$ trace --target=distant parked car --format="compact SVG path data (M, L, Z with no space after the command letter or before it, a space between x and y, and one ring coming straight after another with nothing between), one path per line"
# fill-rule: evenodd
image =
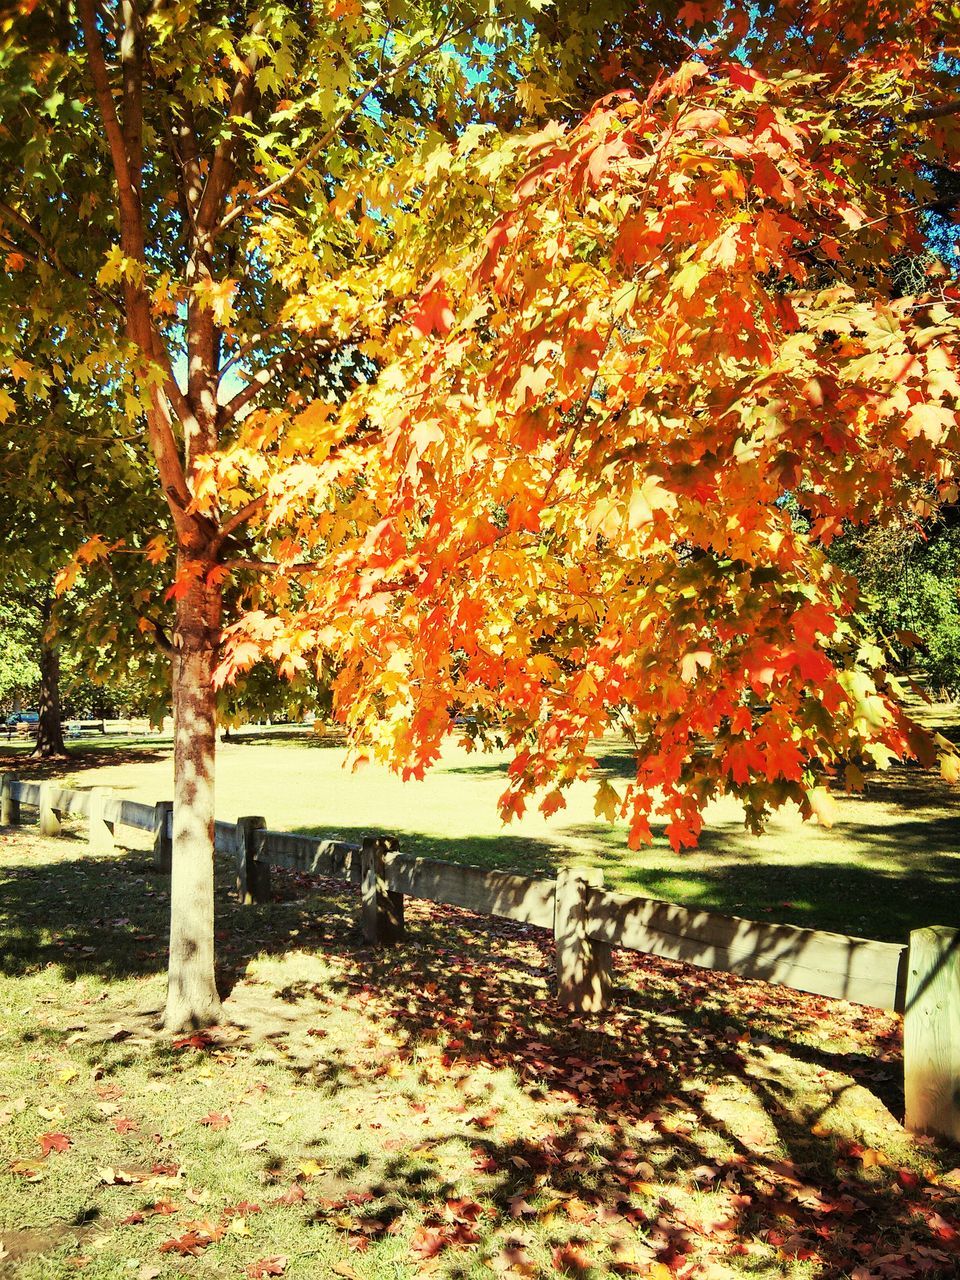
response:
M9 714L6 720L6 725L12 727L22 724L39 724L39 712L27 710L29 711L16 711Z

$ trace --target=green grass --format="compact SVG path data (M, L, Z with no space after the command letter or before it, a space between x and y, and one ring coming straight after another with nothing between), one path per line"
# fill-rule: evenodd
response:
M553 874L559 864L575 860L602 867L610 887L752 918L790 923L885 940L903 941L916 926L960 923L960 814L955 791L936 776L903 765L871 776L862 796L839 796L838 822L829 830L801 822L795 811L778 814L759 840L744 830L740 810L730 801L711 806L700 848L676 855L659 832L652 848L631 852L623 825L611 827L593 816L593 790L584 784L572 787L567 808L547 820L533 808L521 820L504 828L497 817L496 802L505 785L505 756L479 756L452 745L424 781L406 784L380 767L345 770L346 750L289 727L264 732L253 730L219 748L217 815L230 821L249 813L262 814L272 828L343 835L394 834L410 853L497 868ZM57 771L76 785L105 785L149 803L173 793L169 745L90 742L77 744L69 767ZM598 748L599 766L615 781L626 776L632 764L624 746L609 740ZM22 776L40 776L26 762ZM938 724L954 711L940 708Z
M444 1280L688 1274L692 1280L842 1280L877 1256L903 1257L901 1274L953 1275L960 1260L958 1150L903 1133L899 1020L890 1015L642 957L618 956L617 1005L603 1016L573 1018L553 1002L551 939L540 931L410 902L405 943L377 953L361 942L355 897L342 886L279 873L273 902L243 909L231 899L229 865L218 866L218 952L228 1023L198 1046L172 1044L154 1029L162 1001L169 885L141 848L93 855L71 825L62 840L41 840L29 826L0 833L0 1226L0 1279L243 1277L258 1260L284 1256L286 1276L404 1280L432 1271ZM568 859L603 865L608 883L697 905L895 939L919 923L956 923L958 826L952 794L934 777L905 769L871 779L864 797L844 799L831 832L781 818L760 843L743 833L733 806L715 807L702 850L677 857L662 844L630 854L622 831L594 821L589 788L574 790L568 809L548 822L535 813L505 831L494 818L504 762L452 750L426 782L409 786L374 768L344 774L342 749L286 733L225 744L219 757L219 815L262 812L272 827L353 834L396 832L409 852L546 873ZM149 801L171 794L169 749L155 744L80 744L63 776ZM622 749L607 743L600 763L615 778L628 766ZM42 1157L43 1134L67 1134L70 1148ZM194 1232L195 1256L161 1248ZM200 1121L227 1115L223 1128Z
M276 901L243 909L229 895L230 866L219 866L217 928L228 1023L205 1042L173 1044L152 1029L162 1002L167 883L138 850L91 856L81 839L42 840L26 827L5 836L0 895L0 1147L0 1277L240 1276L259 1259L284 1256L287 1276L406 1280L430 1270L450 1280L516 1276L664 1275L649 1266L695 1263L691 1277L848 1277L868 1250L955 1261L954 1241L942 1238L954 1201L951 1151L908 1138L894 1118L901 1104L898 1024L892 1016L638 957L621 957L617 1006L603 1016L571 1018L551 998L551 940L542 932L410 903L406 943L377 953L361 944L353 895L332 884L279 875ZM199 1230L200 1252L184 1257L161 1247ZM71 1147L41 1158L40 1138L65 1133ZM164 1200L177 1208L170 1215L152 1212ZM229 1116L222 1128L201 1121Z

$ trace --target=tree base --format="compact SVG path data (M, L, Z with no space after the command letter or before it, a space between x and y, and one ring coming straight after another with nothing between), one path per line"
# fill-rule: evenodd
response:
M208 1001L199 1009L196 1004L178 1001L174 1003L168 1001L163 1017L162 1030L169 1034L180 1034L198 1031L217 1025L221 1022L223 1015L221 1002L217 999L213 1001Z
M37 746L28 755L27 759L51 763L69 762L72 758L71 753L65 748L45 747Z

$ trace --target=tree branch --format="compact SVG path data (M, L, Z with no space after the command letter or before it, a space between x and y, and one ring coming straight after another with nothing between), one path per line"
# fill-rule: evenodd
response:
M911 111L906 113L904 119L909 123L916 123L941 118L949 115L960 114L960 99L955 99L941 104Z
M248 114L256 89L255 74L259 57L252 51L244 61L245 69L239 76L233 92L227 118L227 133L215 149L197 211L197 223L202 235L206 236L215 230L225 196L232 180L233 170L233 150L236 139L232 123ZM252 30L254 34L262 28L257 23Z
M479 18L451 33L449 26L432 45L416 52L397 66L385 70L375 77L339 116L330 127L287 172L229 211L221 221L217 230L222 232L238 218L250 212L258 205L294 181L320 152L324 150L337 135L345 123L363 104L370 95L389 80L403 74L419 61L434 54L453 37L464 34L477 24Z
M286 365L301 357L299 352L289 350L279 354L264 367L251 375L247 385L220 408L218 415L219 421L223 426L233 421L239 412L263 390Z
M119 193L122 235L124 239L124 252L140 261L143 257L144 240L140 201L132 176L125 140L117 115L97 25L93 0L77 0L89 66L95 94L106 134Z
M278 562L266 561L258 559L242 558L244 559L233 559L222 562L224 567L232 570L245 569L260 572L281 572L285 574L298 574L318 571L326 567L325 562L296 562L288 565L284 565Z
M262 509L266 502L268 497L267 493L261 493L225 520L221 525L213 544L213 551L215 555L222 546L235 531L247 522Z
M132 184L139 195L142 189L143 152L142 57L142 37L139 12L136 0L120 0L121 34L119 44L123 89L123 130Z

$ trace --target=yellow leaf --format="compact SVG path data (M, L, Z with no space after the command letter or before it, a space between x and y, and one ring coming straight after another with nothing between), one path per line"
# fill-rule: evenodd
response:
M599 784L596 792L594 812L597 817L603 818L610 822L614 822L620 809L621 799L617 791L605 778Z
M812 809L820 824L828 829L833 826L837 813L837 805L832 795L826 788L818 787L808 791L808 799Z
M311 1158L299 1163L297 1167L306 1178L312 1178L324 1172L328 1171L328 1167Z

